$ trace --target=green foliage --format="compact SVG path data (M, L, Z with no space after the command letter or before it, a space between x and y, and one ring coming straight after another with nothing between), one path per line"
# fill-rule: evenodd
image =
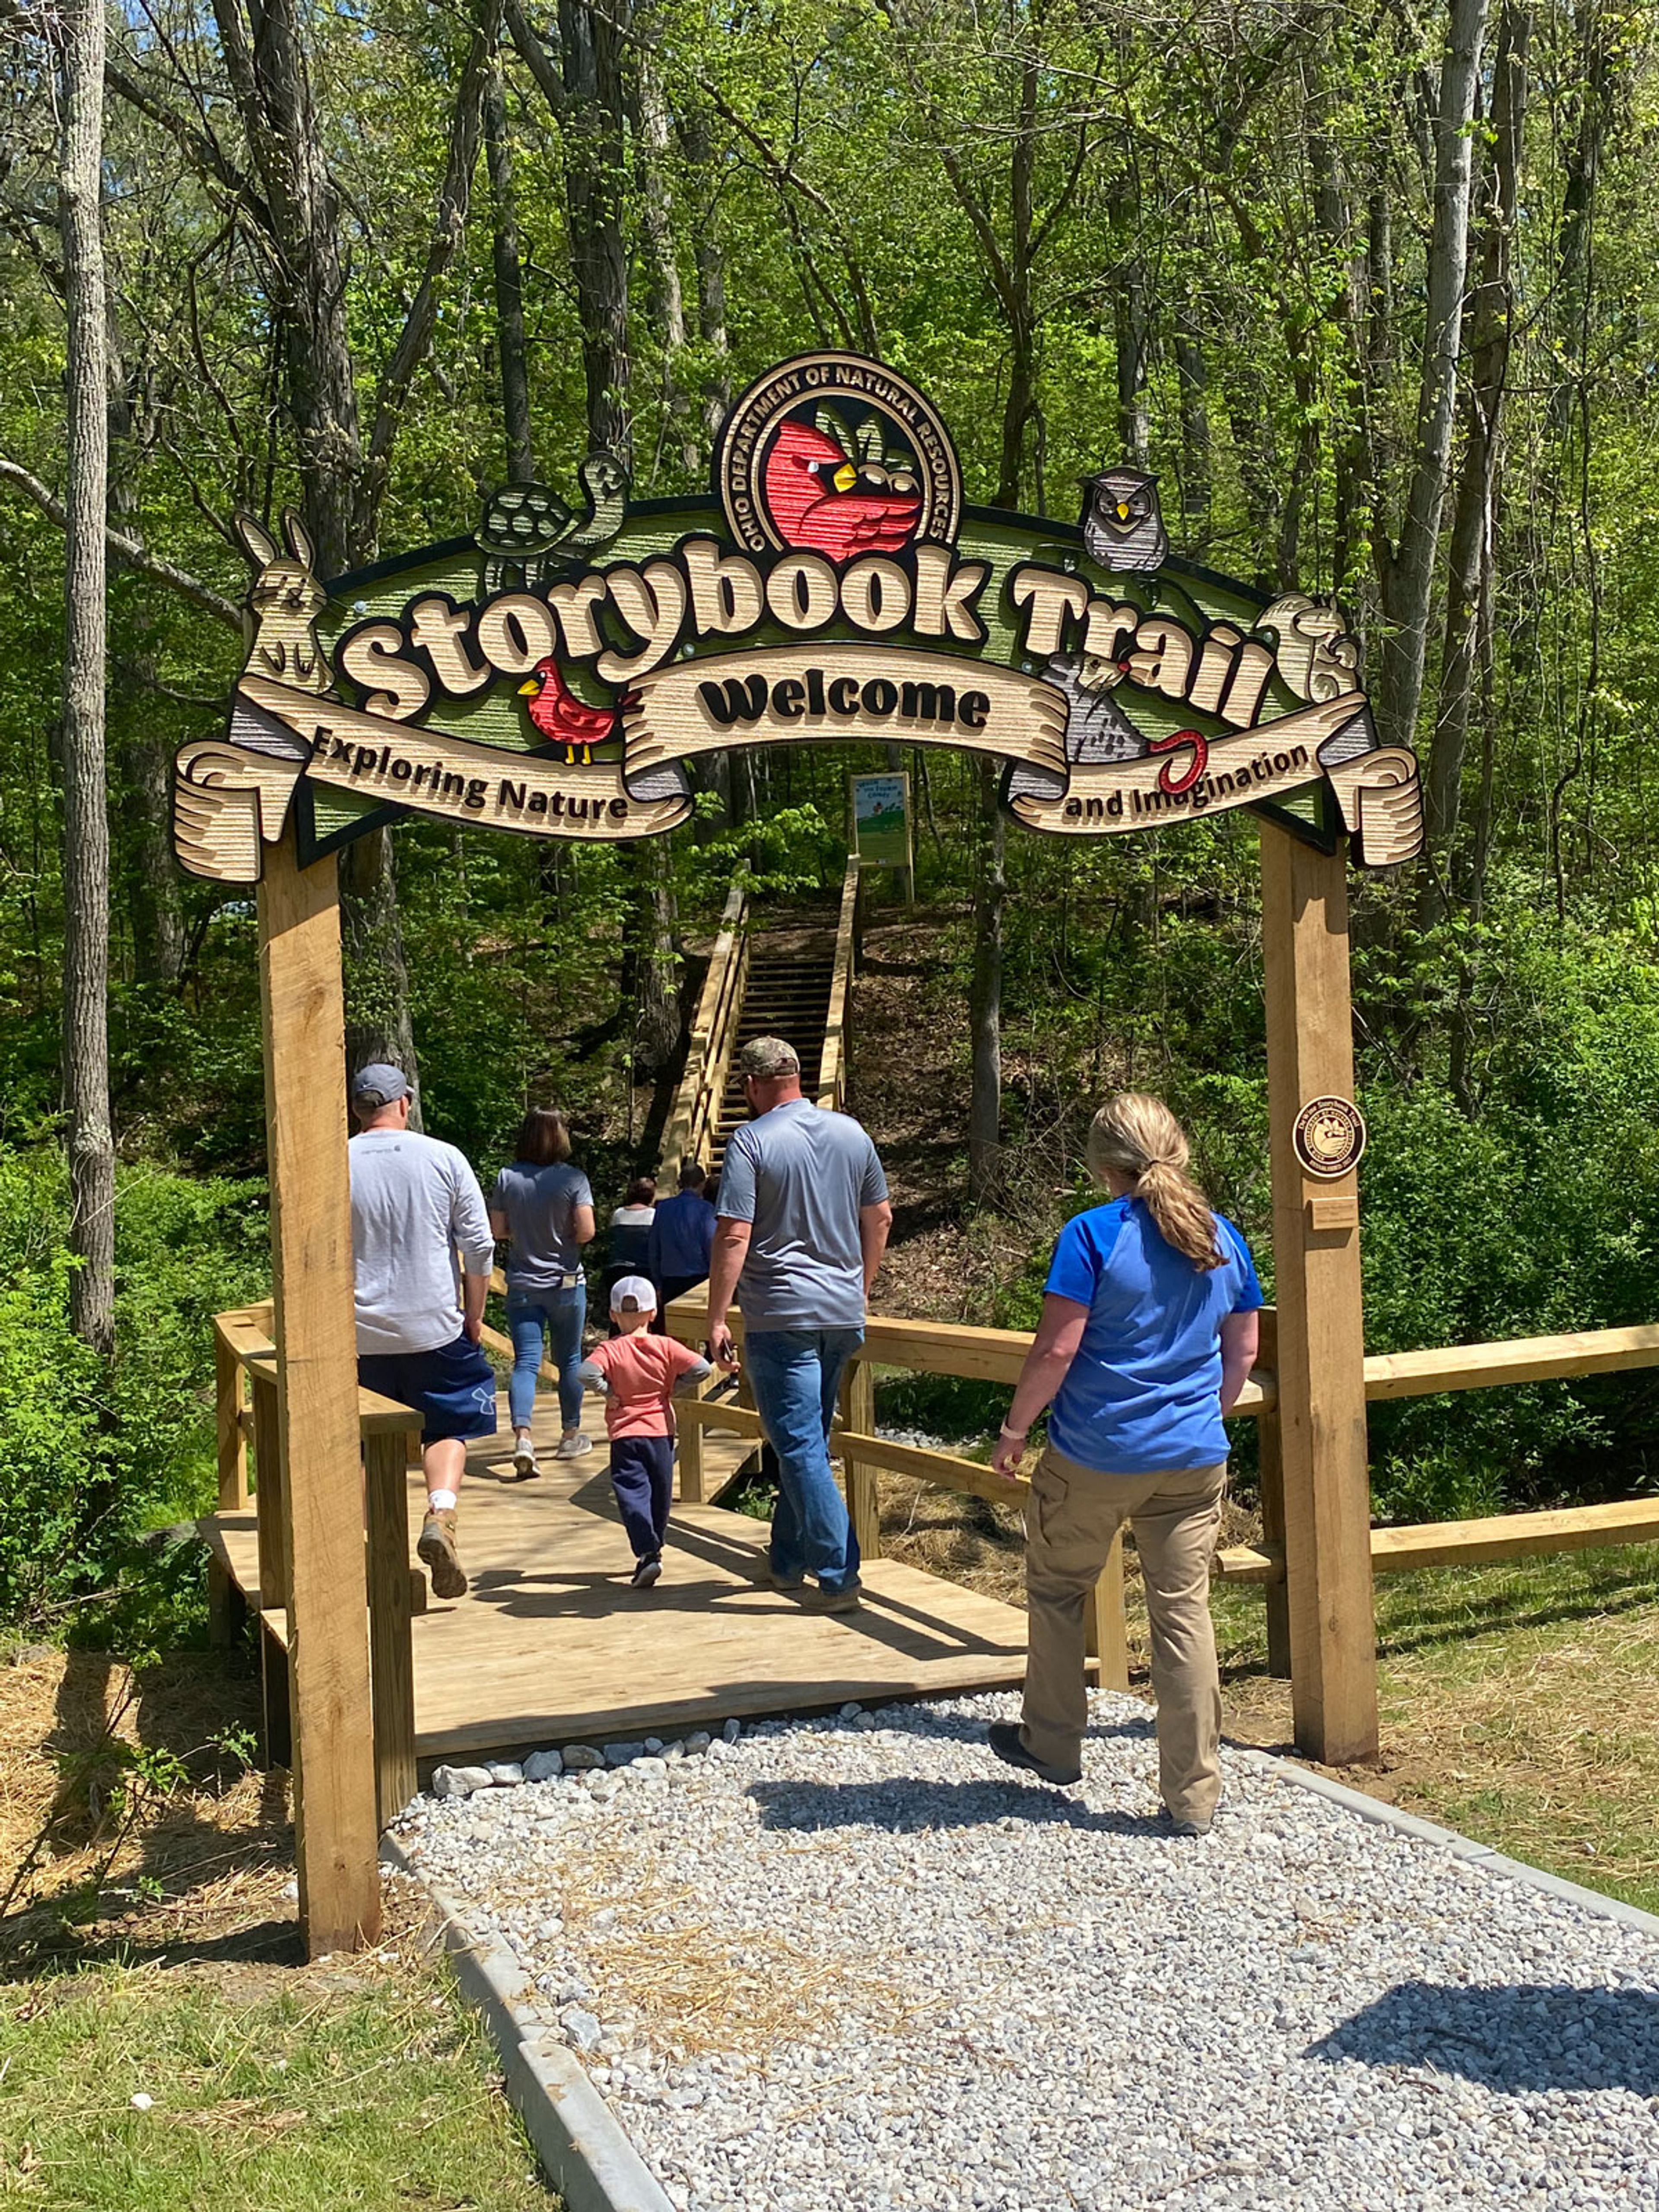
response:
M256 1185L190 1179L149 1165L122 1170L118 1185L117 1226L118 1360L108 1371L68 1329L67 1186L59 1158L45 1150L0 1154L0 1462L8 1468L7 1510L0 1518L0 1615L26 1623L109 1632L112 1617L125 1640L164 1641L199 1606L201 1565L189 1552L136 1569L134 1541L144 1531L212 1507L211 1315L257 1294L268 1278L262 1190ZM115 1603L82 1609L81 1601L112 1590Z

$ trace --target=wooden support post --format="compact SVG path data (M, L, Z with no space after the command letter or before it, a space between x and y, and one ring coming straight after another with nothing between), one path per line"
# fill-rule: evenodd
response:
M258 905L281 1459L288 1534L289 1616L296 1844L301 1920L313 1958L378 1940L381 1913L363 1546L344 1077L343 1015L337 863L332 856L301 869L290 833L267 852Z
M1277 1310L1278 1421L1280 1442L1295 1741L1307 1756L1340 1765L1375 1759L1378 1733L1358 1228L1316 1226L1310 1199L1356 1194L1356 1176L1322 1181L1305 1175L1292 1139L1300 1107L1321 1095L1352 1096L1353 1071L1345 854L1327 854L1267 823L1261 831L1264 957Z
M843 1476L849 1516L862 1559L867 1561L881 1558L878 1482L878 1469L846 1452L843 1447ZM874 1434L873 1373L868 1362L860 1358L849 1361L842 1376L840 1391L840 1412L843 1427L858 1434Z
M234 1349L216 1325L214 1344L219 1512L244 1511L249 1498L246 1437L241 1419L243 1406L242 1368Z
M1285 1530L1284 1468L1277 1404L1258 1415L1259 1492L1264 1545L1283 1547ZM1288 1597L1285 1583L1281 1579L1264 1586L1268 1669L1271 1677L1290 1680L1292 1672ZM1258 1365L1276 1373L1278 1362L1277 1311L1271 1307L1261 1310Z
M678 1419L677 1449L679 1502L702 1504L706 1499L703 1435L701 1421L694 1417ZM711 1378L706 1378L695 1395L701 1400Z
M1085 1600L1085 1651L1098 1661L1098 1686L1126 1692L1129 1686L1123 1555L1123 1534L1121 1528L1114 1539L1102 1574Z
M405 1458L407 1430L365 1436L363 1449L368 1533L367 1580L378 1824L384 1828L417 1792L410 1608L411 1589Z
M256 1524L261 1610L282 1611L289 1605L289 1586L277 1383L273 1370L255 1370L252 1381L254 1451Z

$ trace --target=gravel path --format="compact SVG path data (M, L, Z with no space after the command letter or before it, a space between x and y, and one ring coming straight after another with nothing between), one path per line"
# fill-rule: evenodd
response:
M1099 1693L1081 1790L1055 1792L998 1766L982 1742L986 1721L1016 1712L1006 1694L756 1727L735 1741L524 1784L416 1802L397 1829L416 1867L507 1940L677 2206L696 2212L1032 2212L1304 2205L1326 2212L1456 2206L1659 2208L1659 1942L1363 1819L1231 1753L1225 1801L1207 1841L1166 1840L1153 1827L1155 1757L1144 1704Z

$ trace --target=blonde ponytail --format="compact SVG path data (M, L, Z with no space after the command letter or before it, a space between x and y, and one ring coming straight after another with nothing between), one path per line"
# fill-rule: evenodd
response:
M1181 1126L1163 1102L1147 1095L1125 1092L1110 1098L1095 1116L1087 1138L1086 1158L1091 1174L1104 1188L1108 1167L1133 1180L1133 1195L1144 1200L1164 1239L1204 1272L1222 1265L1213 1213L1203 1193L1187 1172L1190 1148Z

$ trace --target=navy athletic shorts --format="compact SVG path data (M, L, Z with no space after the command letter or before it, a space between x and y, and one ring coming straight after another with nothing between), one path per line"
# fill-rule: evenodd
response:
M358 1361L359 1384L421 1413L422 1443L493 1435L497 1430L495 1378L485 1352L463 1333L452 1344L418 1352L360 1355Z

